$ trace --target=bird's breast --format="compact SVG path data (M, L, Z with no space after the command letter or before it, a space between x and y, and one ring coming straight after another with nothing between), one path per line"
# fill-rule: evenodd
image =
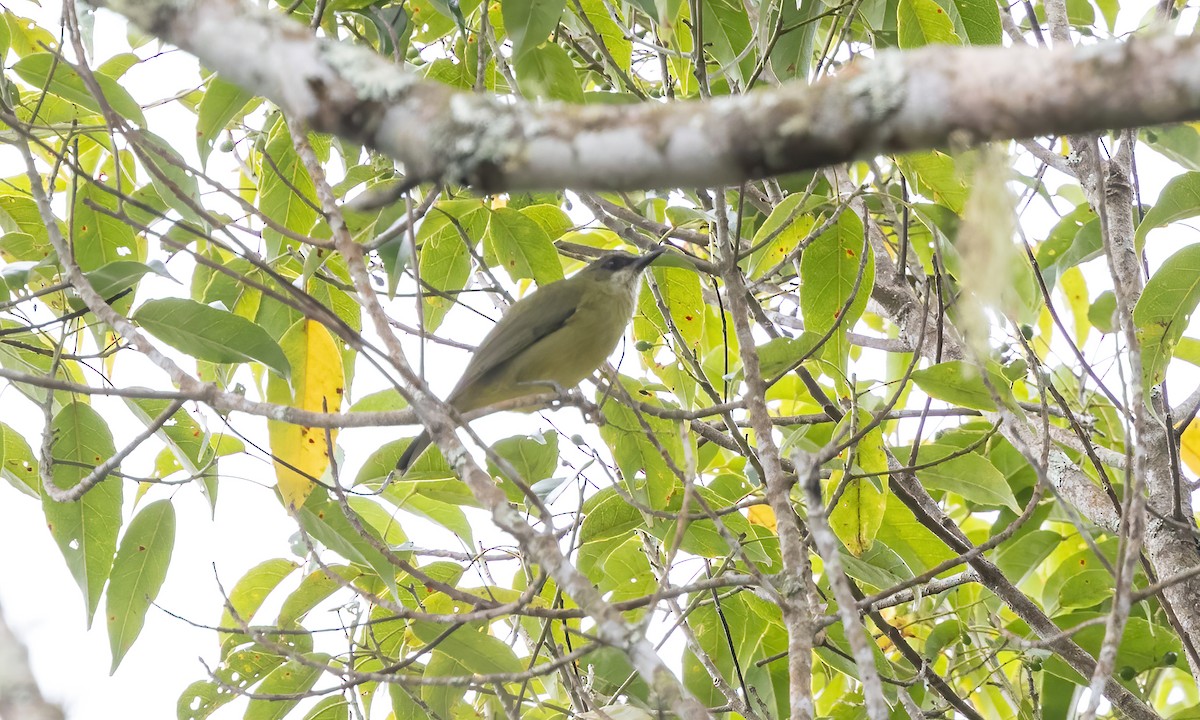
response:
M611 355L624 333L634 307L634 297L627 289L621 288L622 292L609 291L605 288L587 293L575 312L560 329L544 338L520 358L514 368L517 382L524 383L550 381L564 388L573 387L587 377Z

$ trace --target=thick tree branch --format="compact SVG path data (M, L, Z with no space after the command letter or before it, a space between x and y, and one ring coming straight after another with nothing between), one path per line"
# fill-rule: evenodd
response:
M29 664L28 656L24 646L6 623L2 611L0 611L0 717L27 720L61 720L64 716L61 709L43 698Z
M368 49L312 35L305 26L244 1L88 0L90 5L114 9L145 30L193 54L225 78L273 101L308 127L362 142L404 163L410 180L467 183L487 192L531 188L621 189L721 185L822 166L875 154L1052 134L1068 134L1200 118L1200 37L1160 35L1074 48L931 47L908 52L883 52L814 85L793 82L775 89L693 103L646 103L630 106L533 106L494 96L464 93L416 77Z

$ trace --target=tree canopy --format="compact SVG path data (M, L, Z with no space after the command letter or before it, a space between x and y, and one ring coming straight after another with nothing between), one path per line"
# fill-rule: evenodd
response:
M178 682L177 717L306 718L994 718L1200 718L1200 538L1196 514L1200 341L1189 321L1200 300L1200 249L1181 228L1200 212L1200 124L1200 99L1200 41L1184 33L1197 11L1188 1L1151 6L1105 0L857 0L841 3L806 0L299 0L287 3L67 1L58 24L15 2L2 8L0 247L0 461L4 500L42 515L61 556L46 566L77 581L88 625L103 619L114 673L132 653L163 587L214 572L179 560L181 510L200 508L245 549L246 565L211 592L211 615L174 620L207 628L206 663ZM505 308L608 251L664 248L669 259L647 271L624 343L582 388L539 395L532 419L460 417L436 399ZM230 494L264 516L287 514L290 554L265 552L253 528L229 528ZM395 461L423 426L438 446L398 478ZM15 681L0 672L0 713ZM0 534L7 547L47 541Z

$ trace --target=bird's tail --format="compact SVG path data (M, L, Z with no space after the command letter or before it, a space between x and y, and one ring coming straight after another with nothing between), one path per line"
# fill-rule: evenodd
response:
M431 437L427 431L423 431L409 444L397 463L396 467L397 471L401 474L405 473L409 467L422 453L431 444Z

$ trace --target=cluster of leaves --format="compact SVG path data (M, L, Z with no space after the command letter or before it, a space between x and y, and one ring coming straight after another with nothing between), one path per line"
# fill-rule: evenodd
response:
M1051 228L1026 227L1037 268L1015 250L987 270L1001 277L1005 295L985 298L999 339L979 361L914 359L894 316L868 309L878 268L907 261L942 324L927 333L953 335L972 272L959 238L985 157L931 152L728 190L569 196L559 192L490 198L430 187L382 210L343 210L351 236L368 249L379 295L402 325L452 337L470 290L550 284L601 250L667 241L701 261L698 269L654 268L639 298L625 372L599 388L606 453L555 432L502 439L490 448L542 496L529 497L493 463L489 466L512 502L533 512L547 495L567 517L572 561L627 617L665 636L685 628L690 642L677 662L688 690L714 709L729 706L713 672L763 718L788 715L787 631L780 607L752 592L753 578L782 569L775 519L763 501L762 472L741 432L746 352L755 355L784 450L817 452L854 437L824 468L824 491L848 576L862 594L883 597L958 554L889 487L897 457L974 543L1008 533L988 555L1006 577L1095 656L1112 596L1116 540L1037 492L1038 472L983 413L1053 411L1048 423L1065 428L1085 417L1094 447L1124 453L1125 417L1084 371L1099 335L1113 333L1114 294L1091 291L1085 270L1102 252L1101 225L1075 185L1052 190L1031 172L1021 207L1036 203L1061 215ZM50 228L21 172L0 185L0 363L15 387L47 414L53 485L70 490L118 450L108 419L91 407L90 393L140 350L93 316L68 283L50 229L68 239L73 259L99 295L230 401L175 410L160 393L121 387L129 413L162 447L130 504L123 479L110 476L73 503L56 502L41 482L39 459L11 416L1 417L0 474L40 503L92 617L103 597L116 670L166 577L175 538L175 503L199 501L162 483L191 482L216 512L227 461L249 451L242 439L209 428L242 395L299 411L385 413L405 407L398 391L360 392L354 372L371 352L346 260L330 250L331 231L302 151L330 170L338 199L404 182L392 164L340 139L294 137L286 121L246 90L207 76L195 87L152 88L195 116L195 155L154 134L152 116L124 86L135 69L157 61L147 37L88 71L67 61L50 31L6 10L0 29L5 130L30 146L60 213ZM339 434L272 414L267 435L282 504L295 511L298 558L265 558L230 588L219 625L220 663L179 697L179 717L197 720L250 693L246 718L346 718L381 701L397 720L482 712L546 718L616 702L652 708L657 700L622 651L595 643L592 624L537 564L511 548L517 569L482 554L468 510L479 504L436 453L427 454L405 478L381 489L406 439L344 463L358 472L350 483L330 465ZM1001 42L1001 8L972 0L744 3L721 0L511 0L454 2L300 1L285 9L328 35L367 44L426 78L461 88L586 103L627 103L728 94L827 72L847 50ZM967 582L875 614L876 658L891 703L903 692L931 712L947 707L925 675L931 672L984 716L1065 718L1086 679L1053 652L1009 644L1030 629L981 583ZM1183 334L1200 297L1197 244L1175 252L1154 275L1135 311L1147 385L1161 383L1171 357L1200 362L1200 344ZM1119 681L1148 703L1171 711L1200 701L1175 664L1184 647L1153 598L1138 607L1118 651ZM1200 213L1200 132L1188 125L1141 134L1146 144L1185 168L1140 219L1139 242L1153 229ZM820 715L858 718L863 700L849 644L831 608L816 658L812 693ZM715 259L724 222L765 341L740 349ZM1076 30L1100 35L1114 27L1116 2L1067 2ZM458 537L471 553L431 553L409 538L429 522ZM345 605L361 602L333 639L305 621L314 608ZM1121 495L1125 475L1066 448L1092 480ZM932 410L956 418L935 435L923 430ZM816 575L815 591L832 603L827 577ZM342 692L322 692L321 678L339 677ZM1069 309L1070 332L1053 308ZM1062 361L1064 342L1082 350Z

